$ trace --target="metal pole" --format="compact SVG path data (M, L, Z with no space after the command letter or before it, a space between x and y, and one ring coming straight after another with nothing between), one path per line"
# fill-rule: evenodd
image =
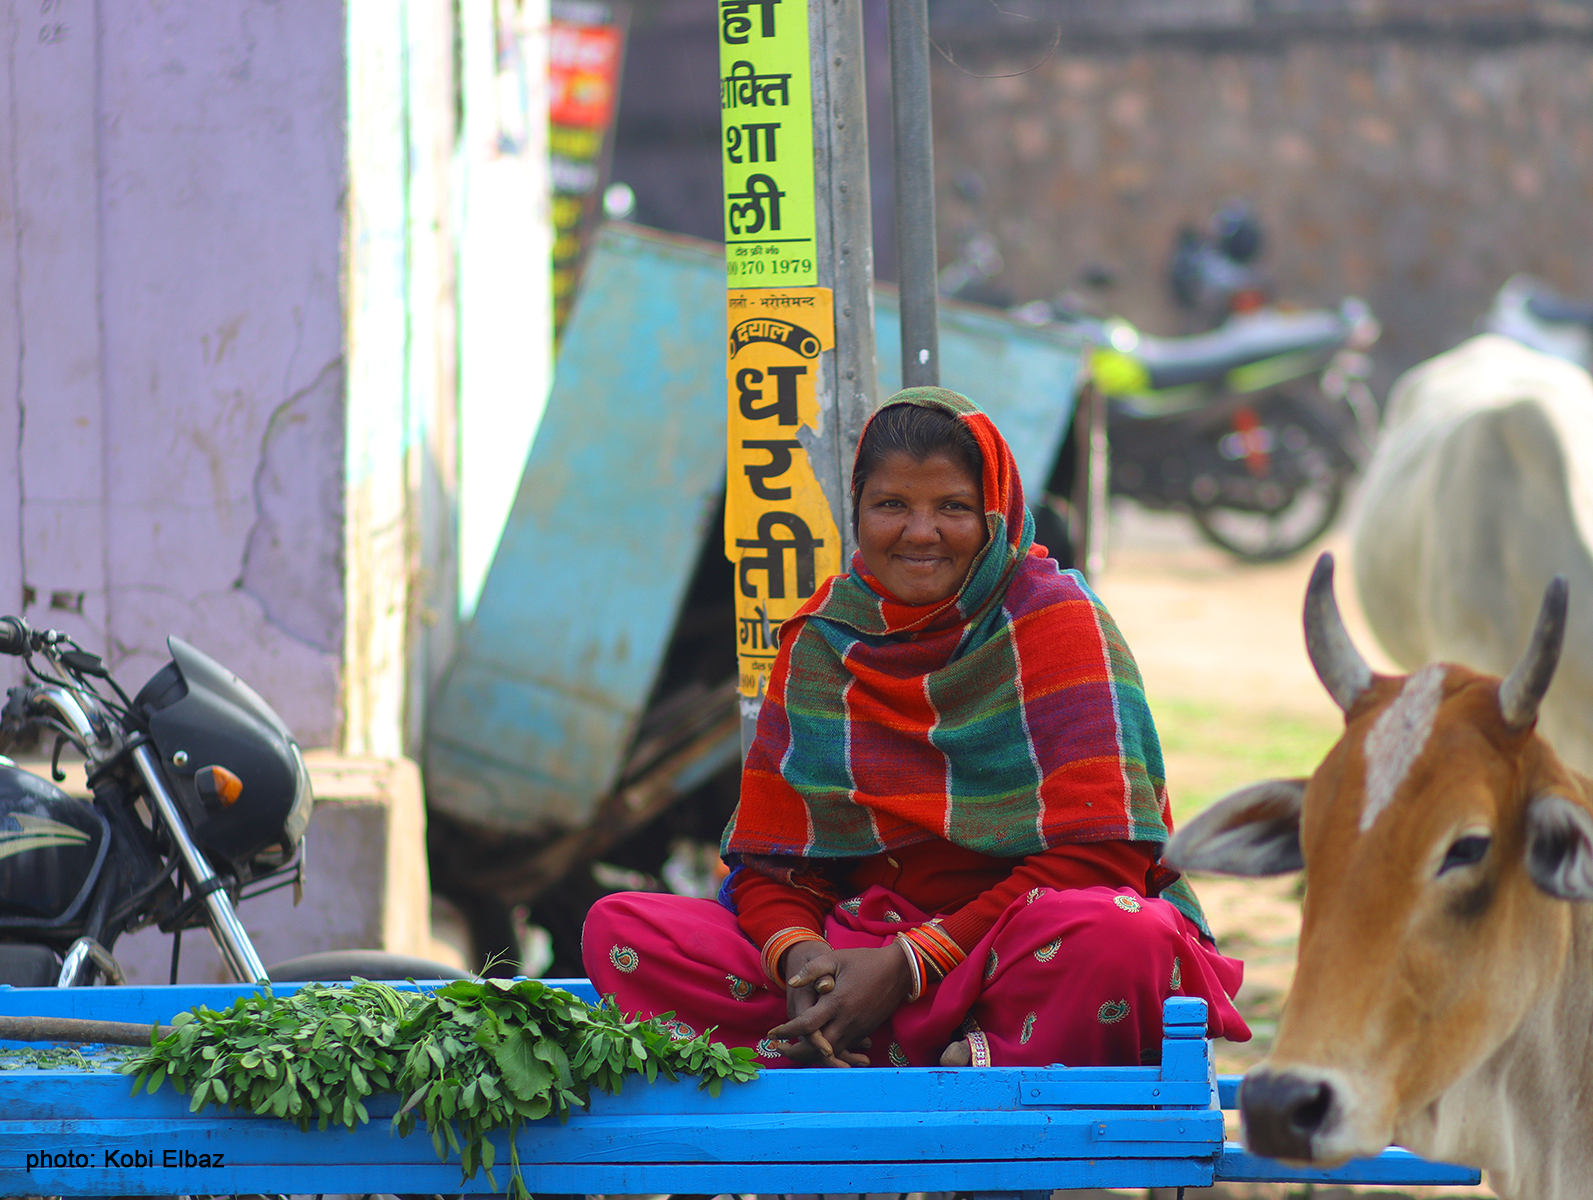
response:
M877 383L872 232L862 6L857 0L811 0L810 27L813 69L814 139L818 283L834 290L835 351L825 353L819 393L825 431L810 448L819 479L836 517L842 540L841 572L848 571L856 545L852 527L851 467L862 428L874 408Z
M937 262L927 0L889 0L894 146L895 210L900 298L903 387L939 385Z

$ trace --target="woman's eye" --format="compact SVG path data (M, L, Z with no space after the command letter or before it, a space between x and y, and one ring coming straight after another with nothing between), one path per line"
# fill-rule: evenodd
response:
M1481 861L1486 855L1491 845L1491 837L1473 835L1459 838L1451 845L1439 870L1439 876L1456 867L1473 865Z

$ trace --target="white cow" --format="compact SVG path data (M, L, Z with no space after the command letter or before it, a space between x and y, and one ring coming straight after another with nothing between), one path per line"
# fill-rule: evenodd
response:
M1367 620L1388 654L1409 671L1435 661L1467 663L1486 673L1506 674L1531 629L1546 584L1556 573L1568 577L1571 601L1568 632L1555 684L1542 706L1540 728L1569 766L1593 774L1593 428L1593 378L1581 368L1495 335L1482 335L1414 368L1398 379L1390 396L1383 439L1366 474L1354 536L1353 569Z

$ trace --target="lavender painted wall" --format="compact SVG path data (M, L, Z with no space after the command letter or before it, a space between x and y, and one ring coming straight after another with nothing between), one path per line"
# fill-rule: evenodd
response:
M344 407L341 266L345 148L344 6L324 0L175 0L161 5L98 0L12 0L0 9L0 609L73 632L135 686L165 661L164 636L179 633L232 668L274 704L307 746L337 740L344 619L342 500Z

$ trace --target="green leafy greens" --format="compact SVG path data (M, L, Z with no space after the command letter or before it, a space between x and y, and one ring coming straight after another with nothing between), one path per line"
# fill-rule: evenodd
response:
M628 1020L609 998L597 1007L538 981L457 980L428 993L402 992L382 983L356 980L352 986L311 984L280 998L268 990L241 996L225 1011L198 1009L175 1017L172 1032L125 1062L120 1069L135 1076L134 1091L154 1092L166 1081L191 1098L190 1111L221 1104L294 1121L303 1129L341 1124L351 1128L370 1119L363 1101L373 1094L394 1093L406 1099L392 1123L404 1135L423 1119L440 1159L455 1151L467 1180L484 1168L494 1188L495 1149L489 1134L508 1132L512 1190L526 1197L514 1138L522 1123L587 1107L592 1088L618 1095L625 1075L701 1076L701 1086L717 1097L725 1080L746 1081L758 1074L752 1051L711 1042L707 1034L679 1039L667 1018Z

